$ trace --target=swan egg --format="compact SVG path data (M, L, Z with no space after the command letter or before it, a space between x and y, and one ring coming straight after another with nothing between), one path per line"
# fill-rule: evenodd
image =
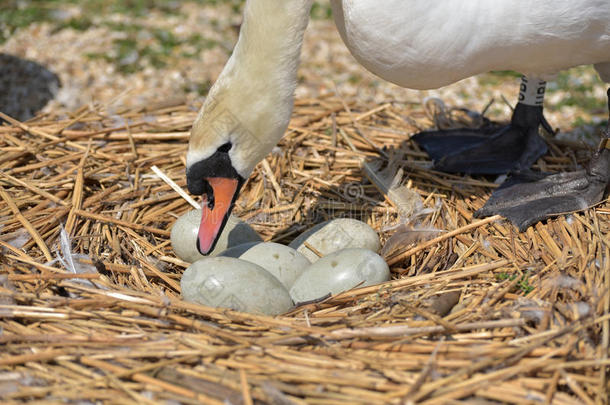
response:
M228 308L244 312L276 315L287 312L293 307L293 303L288 292L281 282L263 268L253 263L230 257L212 257L198 260L186 269L181 279L182 294L185 300L198 303L206 306Z
M371 250L377 252L381 247L377 233L368 224L354 219L346 218L338 218L317 225L303 233L288 245L302 254L313 263L319 259L318 255L306 245L308 245L312 247L323 256L347 248L359 248Z
M231 257L238 258L259 265L276 277L287 289L291 288L295 281L311 263L306 257L294 249L277 243L269 242L254 242L236 246L221 253L220 256Z
M330 254L321 258L311 265L295 282L290 290L290 294L295 303L313 300L323 297L329 293L336 294L353 288L373 285L390 280L390 272L388 264L376 253L368 249L348 248Z

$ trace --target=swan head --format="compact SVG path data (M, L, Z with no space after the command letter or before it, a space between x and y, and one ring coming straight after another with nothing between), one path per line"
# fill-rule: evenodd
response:
M294 92L297 82L297 70L303 35L308 21L312 0L274 1L246 1L243 22L235 49L209 93L192 129L187 154L187 186L191 193L203 196L202 219L198 234L198 249L204 255L212 250L225 225L241 187L259 162L268 154L282 137L288 125L292 111Z
M292 109L292 93L278 85L269 85L266 81L246 76L244 70L234 70L232 61L230 60L210 92L192 127L187 154L186 165L187 186L190 193L203 196L202 217L197 240L197 249L204 255L212 251L228 219L243 184L253 171L255 166L267 155L282 137L288 125Z

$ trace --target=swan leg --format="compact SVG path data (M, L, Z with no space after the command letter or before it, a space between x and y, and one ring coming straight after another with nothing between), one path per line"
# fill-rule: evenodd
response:
M552 216L586 209L598 203L603 197L605 191L610 183L610 119L604 134L605 136L597 151L592 157L586 169L569 173L549 174L535 173L530 171L513 174L502 186L495 190L490 198L482 208L475 213L475 217L483 217L498 214L504 216L522 231L534 223ZM610 90L608 90L608 101L610 113Z
M433 158L435 170L454 173L458 172L472 174L503 174L512 171L521 171L526 170L540 157L546 153L547 145L537 132L541 125L549 132L553 132L550 126L544 117L542 104L544 99L545 82L540 80L530 80L523 76L520 90L519 101L516 106L510 124L502 127L486 127L479 129L458 129L427 131L414 135L413 139Z

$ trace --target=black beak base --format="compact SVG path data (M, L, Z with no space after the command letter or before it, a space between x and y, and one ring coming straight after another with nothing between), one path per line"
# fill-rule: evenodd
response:
M197 162L188 167L186 172L187 182L187 187L190 193L197 195L205 195L213 196L213 191L208 183L205 179L208 178L219 177L236 179L243 182L243 177L237 172L233 166L229 155L229 151L232 145L228 143L218 148L214 154L207 158Z

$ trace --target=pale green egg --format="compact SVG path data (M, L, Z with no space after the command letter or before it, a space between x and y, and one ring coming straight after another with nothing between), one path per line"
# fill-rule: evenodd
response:
M230 257L214 257L200 259L189 266L185 271L181 280L182 295L185 300L198 303L206 306L228 308L244 312L272 315L276 315L287 312L293 307L293 303L287 290L280 281L263 268L251 262Z
M336 294L353 288L373 285L388 281L390 277L389 267L382 257L369 249L349 248L332 253L319 259L308 268L304 272L295 282L290 290L290 294L295 303L313 300L323 297L328 294Z
M320 258L314 251L307 247L305 243L312 247L323 256L347 248L360 248L367 249L377 252L381 247L377 233L368 224L354 219L346 218L338 218L317 225L303 233L288 245L301 253L309 260L313 263Z
M311 265L308 259L300 253L290 247L271 242L252 242L231 248L221 253L220 256L232 257L237 258L259 265L276 277L287 289L291 288L298 276L302 274L305 269Z

